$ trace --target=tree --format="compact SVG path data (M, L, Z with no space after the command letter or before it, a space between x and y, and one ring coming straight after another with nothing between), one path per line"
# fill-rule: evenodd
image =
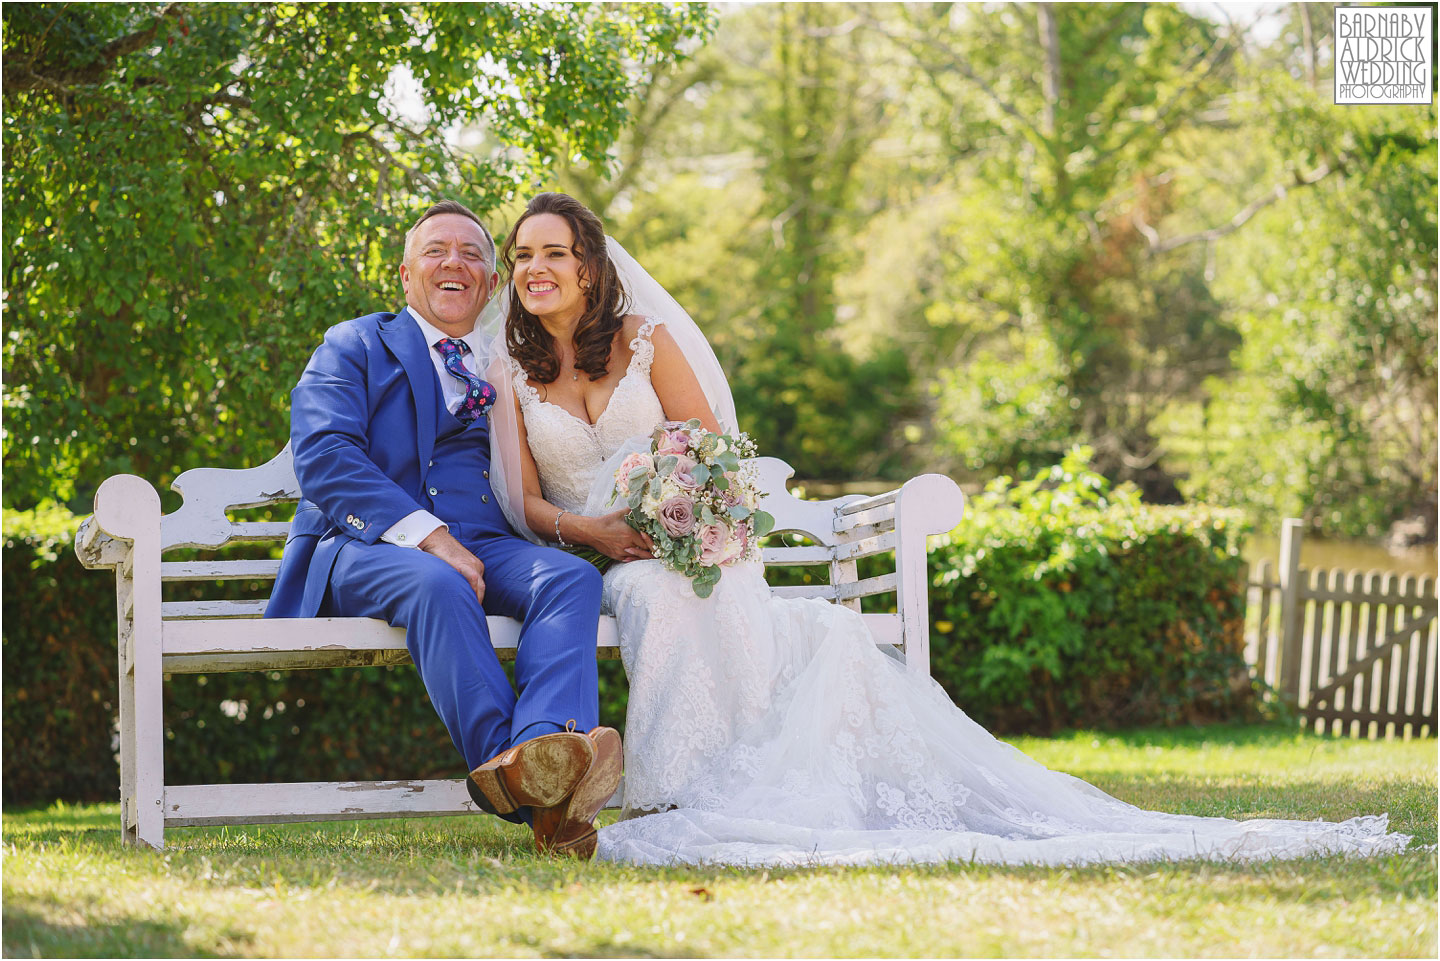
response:
M853 244L856 232L890 189L886 180L873 185L864 177L872 146L890 131L897 103L890 65L880 60L886 41L866 29L860 4L778 4L732 11L724 19L730 28L691 60L644 88L633 109L639 121L617 143L618 175L608 179L592 165L572 164L561 168L559 184L607 215L610 227L695 316L716 348L734 387L742 426L756 437L765 453L785 458L806 478L900 475L906 441L895 430L896 417L914 408L908 363L899 345L870 343L861 349L842 323L854 307L841 301L839 283L870 255Z
M908 51L933 91L932 121L951 150L972 158L955 176L968 195L947 231L946 278L934 323L942 330L934 368L940 440L952 465L983 471L1024 471L1052 462L1077 438L1094 447L1098 466L1113 479L1135 479L1152 499L1178 499L1150 424L1170 399L1197 391L1206 377L1222 371L1239 339L1210 292L1206 259L1188 250L1162 257L1155 225L1185 224L1199 188L1175 170L1184 160L1187 139L1212 122L1215 100L1228 89L1238 37L1173 5L1036 5L988 8L934 4L908 9L902 22L876 22Z
M1253 93L1237 118L1245 130L1267 130L1271 136L1235 148L1253 155L1302 158L1310 169L1329 172L1309 185L1281 184L1246 208L1254 222L1225 241L1219 256L1216 291L1229 304L1245 343L1235 354L1235 374L1209 382L1204 397L1171 410L1164 428L1167 444L1184 455L1190 478L1183 486L1188 494L1243 506L1266 522L1297 515L1330 534L1370 537L1403 520L1409 538L1433 540L1436 531L1437 349L1436 143L1433 110L1399 106L1338 107L1328 101L1334 66L1333 17L1296 4L1287 32L1256 58L1241 80Z
M52 497L80 506L101 478L125 470L156 478L203 463L245 464L271 457L286 434L289 389L325 328L350 316L394 305L401 232L425 202L454 194L484 216L543 171L559 149L599 162L625 122L628 93L710 27L705 7L659 5L244 4L28 4L4 10L4 98L6 506L25 508ZM473 150L457 149L446 134L466 126L481 135Z

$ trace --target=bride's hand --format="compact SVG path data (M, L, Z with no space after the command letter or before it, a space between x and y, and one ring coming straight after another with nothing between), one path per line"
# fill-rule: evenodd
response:
M588 532L590 545L605 555L622 562L640 559L652 559L653 541L649 536L631 527L625 520L628 509L623 508L613 512L593 518Z

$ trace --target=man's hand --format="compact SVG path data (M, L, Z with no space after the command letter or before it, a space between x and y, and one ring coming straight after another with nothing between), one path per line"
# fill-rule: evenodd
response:
M483 562L467 549L444 528L440 527L429 534L418 545L419 549L436 556L450 565L463 576L475 592L478 602L483 604L485 589Z

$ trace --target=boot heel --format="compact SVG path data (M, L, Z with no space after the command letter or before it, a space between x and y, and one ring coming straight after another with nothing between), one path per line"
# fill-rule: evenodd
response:
M501 772L500 758L497 757L471 772L470 777L497 813L502 814L513 813L519 806L509 792Z
M588 831L575 838L556 842L551 849L554 853L567 855L584 860L589 860L593 858L596 851L598 839L598 831L592 827Z

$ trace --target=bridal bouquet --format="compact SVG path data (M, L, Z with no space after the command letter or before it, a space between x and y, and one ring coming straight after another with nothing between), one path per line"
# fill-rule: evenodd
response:
M718 434L704 429L697 418L686 422L664 422L652 434L648 451L636 451L626 456L614 473L615 489L611 503L623 501L631 507L626 519L631 526L653 538L653 555L667 568L689 577L697 597L709 597L725 566L759 557L758 540L773 528L774 517L757 507L761 496L753 467L741 464L741 458L753 457L757 448L747 434Z

